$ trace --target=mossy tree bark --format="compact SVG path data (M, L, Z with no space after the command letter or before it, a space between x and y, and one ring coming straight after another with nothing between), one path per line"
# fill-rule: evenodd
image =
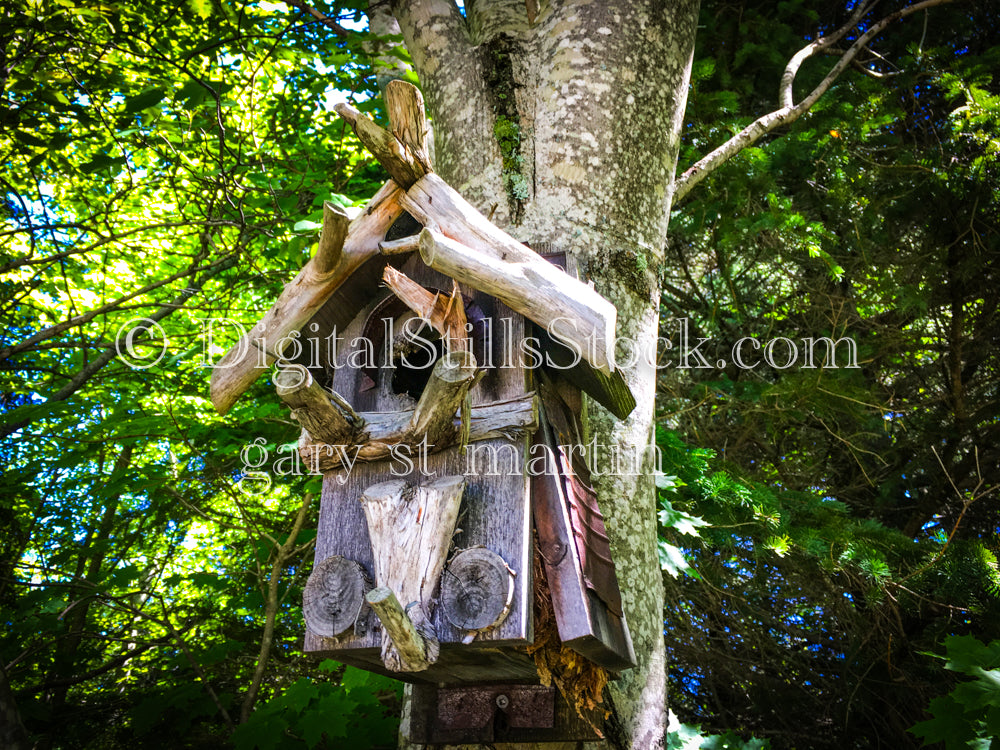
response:
M655 372L649 358L657 339L659 285L678 143L693 50L698 0L551 0L479 0L466 2L466 17L448 0L393 0L392 9L419 76L435 131L435 171L499 226L533 247L566 250L618 310L618 358L639 404L628 420L620 422L595 404L589 405L589 438L627 454L648 456L639 475L608 474L597 479L600 502L607 520L639 664L613 685L614 714L609 739L613 745L646 749L662 746L666 713L661 574L657 558L655 493L648 447L652 440Z

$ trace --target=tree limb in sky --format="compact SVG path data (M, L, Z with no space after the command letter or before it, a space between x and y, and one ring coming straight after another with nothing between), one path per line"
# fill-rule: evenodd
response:
M789 61L782 76L779 88L779 108L759 118L683 172L674 182L673 201L675 205L709 174L744 149L754 144L763 136L781 126L792 123L808 111L875 36L881 33L890 23L922 10L949 3L955 0L924 0L894 12L871 24L842 55L821 82L798 104L794 103L793 86L796 75L803 62L816 53L826 51L858 25L876 3L862 2L847 23L832 34L820 38L799 50Z

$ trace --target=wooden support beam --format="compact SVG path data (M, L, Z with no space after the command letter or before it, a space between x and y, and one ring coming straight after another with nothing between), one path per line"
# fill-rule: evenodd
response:
M514 310L543 327L553 338L569 347L598 370L608 375L614 370L614 339L617 309L589 287L538 256L523 255L502 257L502 253L487 254L426 227L421 233L419 248L422 258L427 265L465 284L498 298ZM469 240L476 241L476 237L470 235Z
M567 333L567 340L581 344L581 357L607 376L615 370L614 348L617 313L616 308L591 287L550 264L532 250L508 235L490 222L436 174L431 173L421 178L400 199L404 208L427 228L420 238L421 255L428 265L480 291L502 298L508 305L544 328L560 335ZM544 300L530 305L531 299L544 294ZM504 265L517 264L520 268L504 270ZM463 267L465 261L474 264L474 269ZM442 237L453 242L444 247ZM500 274L495 283L492 274ZM504 298L504 293L510 294L510 301Z
M346 464L353 465L355 461L368 462L382 460L391 456L393 452L416 460L422 448L418 446L419 438L411 443L413 435L409 429L414 413L414 409L394 412L360 412L359 416L366 426L354 445L318 441L310 435L300 441L300 455L311 473L324 473L337 470ZM531 433L538 428L537 400L533 392L513 399L472 406L467 439L469 443L498 438L513 439L517 434ZM434 445L427 448L427 453L435 453L456 443L462 427L460 417L456 415L451 420L453 438L449 441L438 438Z
M346 403L342 397L333 397L314 381L308 369L299 364L283 365L273 377L278 396L292 411L292 415L302 426L311 438L329 444L353 444L356 436L364 426L363 421Z
M394 480L370 486L360 497L369 529L377 584L388 589L400 601L406 602L415 628L410 628L398 617L401 606L388 604L385 611L394 624L385 627L382 645L383 664L393 672L427 668L412 652L413 639L410 630L423 629L422 639L429 641L433 634L425 605L436 593L456 524L465 484L464 476L445 476L415 487L402 480ZM381 594L368 600L381 618L378 606L390 598ZM424 652L431 663L431 646L428 642Z
M291 343L291 334L300 330L322 306L336 289L367 260L378 253L378 245L393 222L402 212L399 201L403 192L390 180L374 196L361 215L352 221L338 252L335 235L341 220L331 216L331 236L325 244L323 251L305 265L293 281L286 285L278 299L262 319L231 348L213 368L210 390L213 405L220 414L226 414L238 398L262 372L282 356L284 347Z

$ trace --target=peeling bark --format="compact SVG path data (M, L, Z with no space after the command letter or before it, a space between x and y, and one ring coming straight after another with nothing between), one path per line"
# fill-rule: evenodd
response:
M588 407L590 439L626 451L643 451L653 439L654 368L648 355L657 337L659 286L680 129L689 78L698 9L697 0L603 0L599 2L556 0L546 3L478 0L471 4L468 22L445 0L394 1L393 9L418 72L434 127L437 172L478 209L522 242L567 251L618 310L618 355L639 406L623 423L592 402ZM641 476L601 476L596 482L622 584L623 598L639 664L613 684L614 717L608 728L612 746L649 749L663 746L665 723L665 661L662 628L663 588L656 550L656 510L651 461L647 459ZM500 114L516 125L524 196L519 205L509 200L511 149L498 141L495 129ZM510 71L510 86L498 92L495 64ZM490 60L499 49L505 60Z

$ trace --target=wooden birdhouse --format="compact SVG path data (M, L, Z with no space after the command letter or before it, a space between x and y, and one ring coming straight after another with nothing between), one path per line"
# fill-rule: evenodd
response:
M337 109L392 177L353 221L327 203L318 250L254 329L215 366L210 387L214 404L224 414L261 372L262 358L276 365L275 389L303 429L298 447L305 466L324 475L315 560L304 594L305 651L417 684L411 721L411 738L422 743L591 739L594 729L576 721L553 689L540 685L535 622L544 613L564 646L612 674L635 664L604 523L584 462L581 390L623 419L635 403L614 362L615 308L566 267L563 255L541 255L494 226L431 170L424 139L427 131L420 93L407 83L392 82L385 91L392 133L343 104Z

